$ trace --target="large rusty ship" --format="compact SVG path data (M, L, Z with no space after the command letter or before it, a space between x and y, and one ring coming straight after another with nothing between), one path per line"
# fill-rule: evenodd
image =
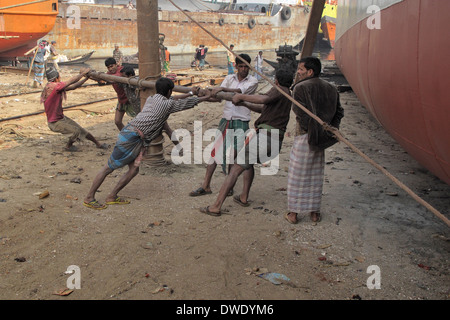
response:
M36 45L38 39L46 35L54 26L58 10L58 4L57 0L42 0L38 1L26 0L9 0L7 1L0 1L0 59L8 59L20 56Z
M447 15L450 10L450 0L339 0L338 20L335 52L337 64L362 103L404 149L423 166L446 183L450 185L450 77L450 46Z
M245 50L268 50L277 48L281 42L295 46L304 38L310 14L310 7L297 0L278 1L272 0L237 0L225 1L173 0L176 5L181 7L186 12L197 22L228 45L233 44L236 51ZM59 12L53 30L46 36L47 40L55 40L58 44L58 51L64 55L71 56L82 54L95 49L94 58L102 58L111 56L115 45L119 45L122 52L126 55L134 54L138 51L137 24L137 8L127 8L128 1L84 0L70 0L59 3ZM158 6L159 32L165 34L165 40L164 44L172 54L193 54L200 44L207 46L210 52L216 52L225 51L222 45L211 37L167 0L158 0Z

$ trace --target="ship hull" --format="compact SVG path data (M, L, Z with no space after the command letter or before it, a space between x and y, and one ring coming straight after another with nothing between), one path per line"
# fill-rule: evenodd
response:
M423 166L446 183L450 184L450 92L450 60L450 43L446 34L448 23L447 14L450 10L450 0L410 0L384 1L384 5L378 15L374 10L371 15L364 16L364 12L373 1L355 0L344 0L339 3L337 34L335 49L336 62L361 102L381 124L392 137L414 158Z
M10 0L6 6L2 1L0 12L0 59L9 59L22 55L37 44L37 40L45 36L54 26L56 18L58 12L57 7L57 0L53 0L25 5L23 4L32 1L18 0Z
M138 51L137 22L136 10L131 10L102 5L80 5L73 6L61 3L59 7L59 13L54 27L48 36L51 40L57 40L59 52L69 56L85 53L86 51L95 50L94 58L102 58L111 56L115 44L119 45L122 52L126 55L134 54ZM281 42L295 46L305 37L310 12L300 5L289 7L291 16L287 19L280 12L272 16L255 12L247 13L211 12L188 12L190 16L227 45L234 44L236 51L251 50L263 50L276 49ZM219 42L213 39L180 11L159 10L158 14L159 24L159 32L165 35L164 45L169 48L171 54L194 54L197 47L201 44L207 46L209 52L226 51ZM75 20L74 10L80 10L76 13L81 19ZM253 18L254 24L250 23Z

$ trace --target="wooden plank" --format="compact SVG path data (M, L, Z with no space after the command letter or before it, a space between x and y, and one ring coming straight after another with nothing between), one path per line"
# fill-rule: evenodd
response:
M13 73L18 74L27 75L28 73L28 68L19 67L5 66L1 66L0 68L1 72Z
M301 54L301 58L312 55L316 40L317 34L319 28L324 6L326 0L315 0L313 3L310 17L308 23L305 39L302 50Z

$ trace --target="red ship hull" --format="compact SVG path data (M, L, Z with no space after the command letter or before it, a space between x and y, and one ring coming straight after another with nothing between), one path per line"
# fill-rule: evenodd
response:
M450 43L448 31L448 12L450 12L450 0L395 0L379 12L379 28L369 28L367 21L373 27L377 17L372 15L355 23L347 24L348 28L339 29L340 19L351 18L352 8L359 7L372 1L356 0L348 0L339 8L338 17L338 30L339 36L336 41L335 50L337 64L362 103L401 146L422 165L446 183L450 185Z

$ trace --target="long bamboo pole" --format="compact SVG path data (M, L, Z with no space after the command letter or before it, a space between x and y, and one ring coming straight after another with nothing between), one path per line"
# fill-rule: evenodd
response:
M33 67L34 62L38 51L38 48L37 48L34 55L30 65L29 70L27 77L26 84L28 84L29 77L31 72L31 70Z
M139 88L146 88L153 89L155 88L156 80L151 80L141 79L137 77L129 78L107 74L103 72L91 71L87 74L91 79L98 80L103 80L109 82L115 82L119 83L128 84L135 86ZM234 93L228 92L220 92L215 96L220 99L231 101ZM173 91L181 93L189 93L194 88L183 86L175 85Z

